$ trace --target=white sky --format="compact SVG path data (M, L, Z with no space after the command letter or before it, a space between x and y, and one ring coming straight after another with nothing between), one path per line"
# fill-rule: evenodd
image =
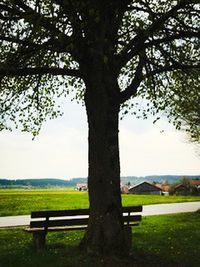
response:
M0 132L0 178L14 179L27 178L53 178L70 179L76 177L87 177L87 171L88 167L87 160L87 153L88 149L87 142L87 121L84 107L75 103L68 101L64 109L65 115L60 118L45 123L39 136L33 141L31 134L25 133L20 133L16 131L10 132ZM163 120L153 125L151 120L139 120L128 114L120 123L120 148L121 170L121 176L137 176L170 174L177 175L200 175L200 157L196 151L195 145L188 142L185 135L183 133L175 131L173 127Z

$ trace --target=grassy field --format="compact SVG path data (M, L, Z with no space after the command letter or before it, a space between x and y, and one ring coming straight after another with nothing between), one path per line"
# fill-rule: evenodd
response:
M30 190L20 189L22 190L10 189L5 190L0 188L0 216L21 215L30 214L31 211L40 210L66 209L81 208L86 208L89 206L88 199L88 193L75 191L71 189L38 189ZM142 205L162 203L170 203L190 201L200 201L200 196L153 196L143 195L139 196L137 195L122 195L122 201L124 206L133 205Z
M141 225L133 229L133 244L130 257L122 260L112 259L105 259L89 258L83 253L78 250L78 245L83 235L82 231L62 233L49 233L47 237L47 249L36 252L32 246L32 236L22 231L22 228L14 229L0 229L0 267L53 267L148 267L200 267L200 259L199 255L200 251L200 233L199 229L200 221L200 213L196 213L171 215L144 217Z

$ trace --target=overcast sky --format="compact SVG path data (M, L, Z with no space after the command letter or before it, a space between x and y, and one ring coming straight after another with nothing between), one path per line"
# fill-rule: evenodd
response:
M10 132L4 131L0 133L0 178L16 179L25 178L53 178L70 179L76 177L87 177L87 168L88 170L87 155L88 148L87 141L87 121L84 107L75 103L68 101L66 107L64 107L65 115L58 119L45 123L39 136L33 141L31 134L25 133L20 133L16 131ZM200 157L196 151L195 145L188 142L185 134L176 131L164 119L153 125L152 120L139 120L128 114L120 123L120 148L121 170L121 176L130 176L161 175L171 174L178 175L200 175Z

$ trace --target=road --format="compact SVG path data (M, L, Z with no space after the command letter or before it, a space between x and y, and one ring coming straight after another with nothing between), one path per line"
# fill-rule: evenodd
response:
M200 209L200 203L199 201L197 202L187 202L181 203L163 204L149 205L143 206L143 210L142 214L143 216L158 215L166 214L181 213L190 212L194 212Z
M142 216L160 215L165 214L181 213L190 212L194 212L200 209L200 201L198 202L188 202L180 203L164 204L144 205L143 208ZM0 228L7 227L11 227L24 226L29 225L30 221L30 215L22 215L18 216L12 216L0 217Z

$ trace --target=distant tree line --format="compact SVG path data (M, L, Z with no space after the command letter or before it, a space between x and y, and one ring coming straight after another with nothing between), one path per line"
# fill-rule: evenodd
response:
M76 178L69 180L56 179L52 179L48 178L50 179L20 179L14 180L4 179L0 179L0 187L47 187L45 188L52 187L72 187L76 186L76 183L80 183L86 181L86 179L84 178Z

